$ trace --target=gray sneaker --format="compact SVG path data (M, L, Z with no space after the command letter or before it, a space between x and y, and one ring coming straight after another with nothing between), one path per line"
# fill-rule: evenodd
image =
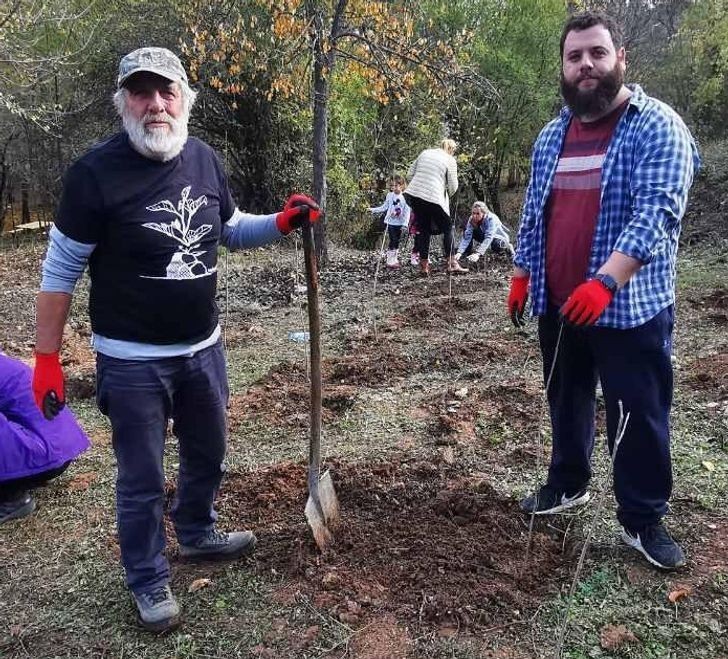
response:
M179 626L180 622L180 610L177 602L169 586L165 584L149 591L138 593L132 593L138 612L140 624L147 630L157 633L169 631Z
M249 531L225 533L212 529L204 536L191 545L179 544L179 552L182 559L188 561L220 561L233 560L249 554L254 550L257 540L254 534Z

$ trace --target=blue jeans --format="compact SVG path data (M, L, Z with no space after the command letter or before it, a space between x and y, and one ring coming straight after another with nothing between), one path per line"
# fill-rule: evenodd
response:
M656 522L666 514L672 489L669 420L673 389L671 357L674 307L670 306L643 325L630 329L593 327L580 329L564 325L555 368L548 395L553 435L552 455L548 478L548 485L571 492L587 486L592 474L590 462L594 445L597 377L601 382L606 408L609 448L611 453L619 418L618 400L623 400L624 413L630 412L629 424L617 453L613 474L618 519L624 525L634 530ZM547 378L553 360L560 322L556 308L551 307L539 320L539 336L544 363L544 378Z
M191 544L211 530L217 518L213 503L225 470L224 461L226 445L226 409L229 393L222 344L218 343L193 355L146 361L131 361L97 354L97 401L100 411L109 417L112 427L112 442L117 461L117 522L122 562L129 588L137 593L146 591L169 581L169 565L165 556L163 455L169 419L173 420L173 432L179 443L179 469L177 489L171 513L178 540L182 544Z

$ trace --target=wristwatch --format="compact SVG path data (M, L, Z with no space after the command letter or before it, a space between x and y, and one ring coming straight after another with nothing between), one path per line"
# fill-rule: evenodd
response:
M594 279L598 281L608 290L614 295L617 291L619 287L615 279L610 275L605 273L601 273L595 275Z

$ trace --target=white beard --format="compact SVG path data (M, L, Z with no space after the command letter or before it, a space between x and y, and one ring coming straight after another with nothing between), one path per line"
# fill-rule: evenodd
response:
M178 155L182 150L188 137L188 123L189 113L185 112L179 119L174 119L165 112L158 114L146 114L140 121L133 117L126 107L122 113L123 126L128 134L131 145L137 152L146 157L163 162L169 161ZM169 128L147 128L144 124L151 121L165 122Z

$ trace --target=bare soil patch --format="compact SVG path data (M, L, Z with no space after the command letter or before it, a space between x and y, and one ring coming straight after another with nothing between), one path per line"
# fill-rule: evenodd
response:
M426 406L430 413L436 420L431 430L437 436L445 436L460 435L464 437L474 436L476 425L499 424L505 422L512 428L519 430L531 430L538 421L541 414L541 393L535 383L518 382L476 387L463 387L459 389L450 389Z
M436 322L444 323L443 327L452 321L454 315L460 312L469 311L475 308L479 302L458 297L439 299L431 299L409 305L402 314L394 314L392 321L402 327L425 327Z
M694 573L699 577L713 576L717 574L728 575L728 519L712 521L706 521L706 531L702 535L700 542L695 543L692 560L695 566Z
M351 646L352 654L358 659L405 659L410 656L413 648L413 641L407 630L397 623L396 619L390 615L385 615L371 620L355 637Z
M246 419L272 426L303 427L309 424L310 394L309 380L303 365L299 363L283 362L273 367L266 376L253 385L243 394L231 396L229 407L229 419L230 427L233 431ZM343 384L325 384L322 395L322 420L328 422L353 405L357 392L354 386Z
M717 354L693 359L687 366L685 380L691 387L714 398L728 399L728 348Z
M290 462L247 474L230 474L219 497L225 517L255 528L261 540L256 557L259 569L287 574L320 607L347 624L358 626L376 615L393 614L399 621L438 626L448 624L460 628L489 626L507 619L518 618L538 605L541 598L555 587L556 580L570 564L570 556L565 557L559 540L538 529L528 566L524 563L527 525L512 501L500 497L482 477L468 475L443 462L391 460L386 463L334 463L334 473L342 507L342 524L336 533L336 546L324 555L318 554L302 515L306 494L304 466Z

